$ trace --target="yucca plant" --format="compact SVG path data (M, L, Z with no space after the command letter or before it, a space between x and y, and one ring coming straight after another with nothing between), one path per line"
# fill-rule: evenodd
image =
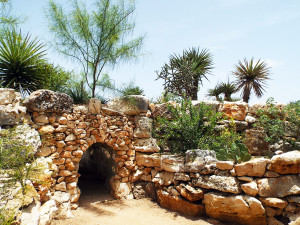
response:
M42 87L47 71L45 71L41 65L45 60L45 45L39 42L37 38L31 39L31 36L27 33L24 37L20 31L19 33L13 30L9 31L6 31L4 37L0 41L0 84L4 87L12 88L19 91L24 95L29 93Z
M237 92L238 90L235 85L235 84L229 81L229 80L226 82L222 82L219 86L220 91L224 94L224 100L227 101L232 101L232 99L231 95Z
M270 76L270 67L268 67L265 61L258 60L255 64L253 58L249 61L248 62L245 58L243 64L240 60L236 66L235 64L235 71L232 72L233 74L236 78L236 83L238 90L242 90L242 95L243 101L248 103L250 98L250 95L253 88L255 94L258 98L262 96L264 91L264 87L266 86L266 80L270 79L269 74Z
M218 84L213 88L208 90L208 94L205 96L212 97L216 97L214 98L218 101L222 101L222 97L219 96L222 94L222 91L220 87L220 84Z

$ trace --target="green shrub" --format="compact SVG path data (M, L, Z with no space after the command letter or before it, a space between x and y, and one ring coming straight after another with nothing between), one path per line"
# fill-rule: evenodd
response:
M220 114L212 111L209 106L208 106L203 103L197 106L193 106L190 100L182 100L180 106L174 107L169 107L173 119L169 120L165 118L160 117L156 118L155 136L159 141L160 145L166 147L170 148L171 151L177 153L184 153L188 150L198 148L199 144L199 139L212 134L219 118L220 118Z
M294 135L294 141L299 140L300 130L300 101L293 102L284 107L275 106L277 105L273 98L269 98L266 103L267 106L266 109L261 109L257 111L258 117L258 123L254 126L263 128L266 135L265 139L269 144L274 144L282 140L284 141L291 140L287 139L287 136Z

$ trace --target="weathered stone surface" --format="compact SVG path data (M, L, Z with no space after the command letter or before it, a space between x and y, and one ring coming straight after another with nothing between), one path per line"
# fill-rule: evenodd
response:
M161 190L158 190L157 193L157 199L159 204L163 207L182 213L186 215L193 216L200 216L204 215L204 206L201 204L194 204L187 201L177 196L170 196L168 192L165 192Z
M248 149L250 154L253 155L262 156L269 155L270 151L269 149L269 145L264 139L265 135L262 130L250 129L248 130L246 130L246 136L245 134L246 140L245 145L246 145Z
M152 125L153 119L146 117L140 116L136 116L135 119L135 123L136 127L134 131L134 137L139 138L150 138L152 135Z
M231 223L235 223L249 225L257 224L262 225L267 225L266 217L265 214L265 210L260 201L253 197L245 196L247 195L227 196L222 193L208 193L204 195L204 201L206 213L208 216L219 220Z
M24 100L23 104L27 109L27 111L34 112L32 111L39 112L53 112L62 113L71 112L73 105L73 99L69 96L66 94L62 93L58 93L48 90L40 90L32 92L28 98Z
M11 125L13 125L21 123L24 121L26 114L26 108L22 106L16 105L18 106L13 106L7 105L9 106L1 105L0 106L0 126Z
M40 214L40 216L39 225L50 225L55 216L56 213L58 209L54 200L49 200L42 205L39 210Z
M181 181L190 181L191 179L189 175L185 173L175 173L174 180Z
M149 108L149 101L146 97L139 95L129 95L127 96L119 97L112 100L107 103L107 107L113 110L123 113L127 115L138 115L141 113L146 113Z
M235 171L238 177L239 176L247 176L262 177L265 173L267 163L271 160L263 158L262 158L257 158L243 163L237 164L235 166Z
M123 183L119 181L121 180L114 180L113 177L110 179L111 193L115 199L119 199L124 198L128 199L133 198L132 192L132 188L130 183Z
M50 155L51 154L51 150L50 147L43 147L45 148L41 148L36 154L36 156L41 157L46 157Z
M244 121L248 110L248 104L243 102L227 102L226 101L221 105L220 109L220 112L224 113L227 117L235 119L235 120Z
M299 195L300 193L300 177L296 175L284 175L286 176L281 176L277 178L265 178L257 180L258 188L259 192L258 194L263 197L284 197L290 195Z
M262 202L263 206L270 207L278 208L280 209L284 209L288 204L288 202L282 199L276 198L264 198L260 197L259 200Z
M185 166L184 171L187 172L201 172L202 170L206 170L210 168L209 165L211 165L215 166L215 167L211 168L211 171L208 171L208 173L211 172L213 173L216 168L216 167L215 164L218 160L216 158L216 153L213 151L206 150L202 150L196 149L198 150L190 150L186 151Z
M35 225L39 225L40 213L39 215L40 202L36 202L29 205L29 206L22 210L21 220L21 224L28 225L26 224Z
M39 115L38 117L34 118L34 122L39 123L49 123L49 118L45 115L41 114L43 115Z
M137 139L135 142L135 150L139 152L148 152L150 153L159 152L160 149L156 141L156 139L152 138L145 138L141 139Z
M241 193L240 183L237 178L233 177L229 177L213 175L210 176L207 175L203 176L198 177L200 178L194 179L193 179L192 183L196 186L208 189L214 189L219 191L232 193L236 194Z
M100 114L101 108L101 101L97 98L92 98L89 100L89 104L88 108L90 113L93 114Z
M219 108L221 103L219 101L215 101L205 100L204 101L198 100L194 100L193 102L192 100L192 104L195 106L198 106L202 104L203 104L210 107L214 112L218 112Z
M179 184L181 185L176 186L176 188L183 197L188 200L194 202L192 201L197 201L203 199L204 195L204 192L199 188L197 188L197 189L189 185Z
M234 162L232 161L218 161L220 162L216 162L216 165L219 170L231 170L233 168L234 164Z
M268 168L269 170L274 171L281 174L299 174L300 172L300 151L293 151L285 153L284 153L280 155L273 156L271 159L271 162L269 167Z
M54 133L55 130L53 126L49 125L45 125L41 126L38 130L39 133L44 134L50 134Z
M137 152L136 155L136 162L138 166L153 167L160 167L161 165L161 155L159 154L153 154L149 155Z
M232 120L234 121L230 120L224 120L220 121L221 124L225 124L223 125L228 128L229 127L235 127L233 128L237 131L243 131L248 127L248 123L244 121Z
M4 88L0 88L0 105L7 105L12 103L15 98L16 94L15 96L15 91L14 89Z
M257 195L258 193L258 187L256 182L254 181L244 184L241 185L242 190L248 195L253 196L253 197Z
M152 113L154 118L159 117L163 117L167 119L172 119L172 114L170 109L168 108L173 107L174 109L177 105L177 103L173 102L170 101L170 102L159 104L150 103L149 107Z
M245 121L250 124L257 122L256 121L255 117L249 116L248 115L245 117Z
M150 182L141 181L141 182L134 183L133 194L133 195L135 199L150 198L153 200L156 200L156 196L155 185L154 183Z
M173 182L174 184L174 173L163 171L164 172L157 173L155 177L151 180L155 183L160 185L161 186L168 186L172 184Z
M183 172L184 170L184 157L181 157L177 155L162 155L161 158L162 162L161 165L161 169L162 169L169 172Z

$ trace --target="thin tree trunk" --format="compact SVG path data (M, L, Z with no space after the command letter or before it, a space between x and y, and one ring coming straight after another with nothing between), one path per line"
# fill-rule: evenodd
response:
M192 100L197 100L197 96L198 90L199 80L196 78L195 77L192 85L192 91L191 96Z

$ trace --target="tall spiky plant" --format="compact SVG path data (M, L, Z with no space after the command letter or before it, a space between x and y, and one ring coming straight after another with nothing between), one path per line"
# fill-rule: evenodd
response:
M268 67L265 61L258 60L255 64L253 58L249 61L245 58L243 64L240 60L236 66L235 64L235 69L232 73L237 78L236 83L238 90L242 90L242 95L243 101L248 103L250 98L250 95L253 88L255 94L257 97L261 97L265 91L266 83L266 81L270 79L269 74L270 76L270 67Z
M220 84L218 84L213 88L208 90L208 94L206 96L212 97L216 97L214 98L218 101L222 101L222 98L220 96L222 93L222 91L220 87Z
M226 82L222 82L219 86L219 88L222 94L224 94L224 100L227 101L232 101L232 99L231 95L237 92L238 90L233 82L230 82L229 80Z
M17 33L17 32L13 30L11 31L6 31L4 37L0 41L0 82L2 86L15 89L19 91L23 94L28 94L32 91L36 90L42 87L47 72L41 66L44 61L45 51L45 45L39 42L37 38L31 39L31 36L27 33L24 37L21 32Z

